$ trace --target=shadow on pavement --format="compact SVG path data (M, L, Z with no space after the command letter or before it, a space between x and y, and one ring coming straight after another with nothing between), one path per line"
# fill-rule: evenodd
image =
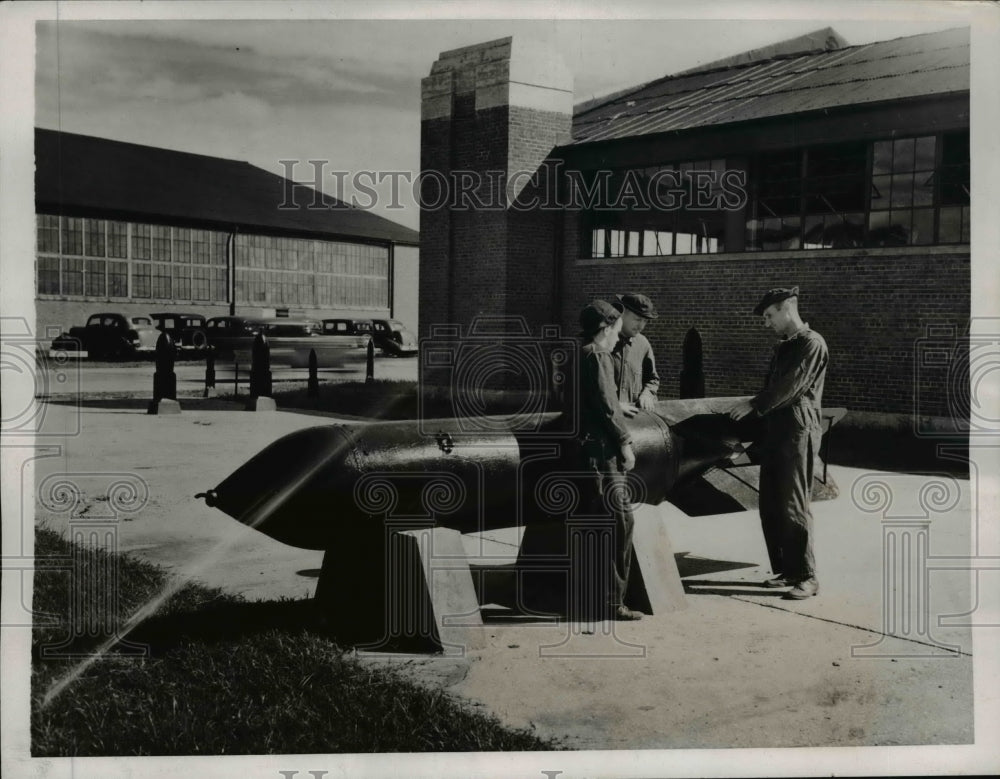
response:
M718 572L758 567L757 563L747 562L725 561L711 559L694 556L690 556L686 551L674 555L680 577L683 578Z

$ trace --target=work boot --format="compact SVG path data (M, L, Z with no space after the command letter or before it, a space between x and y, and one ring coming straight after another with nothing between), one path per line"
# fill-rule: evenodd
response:
M818 594L818 582L814 577L797 582L791 590L784 594L784 599L803 600Z
M635 610L630 609L623 605L621 605L614 608L612 612L613 619L620 621L638 621L643 617L643 613Z
M778 575L761 583L760 586L767 588L778 588L791 587L794 583L783 575Z

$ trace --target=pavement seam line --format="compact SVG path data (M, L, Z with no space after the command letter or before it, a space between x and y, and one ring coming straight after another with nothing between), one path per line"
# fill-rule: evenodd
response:
M886 637L939 649L943 648L942 645L896 635L879 630L828 618L796 611L779 606L736 595L726 596L741 602L754 604L759 606L829 623L852 628ZM966 652L960 649L955 649L954 654L970 657L974 657L971 652Z

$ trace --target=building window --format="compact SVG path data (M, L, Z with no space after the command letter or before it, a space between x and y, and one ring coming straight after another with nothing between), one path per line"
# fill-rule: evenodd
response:
M211 299L210 281L212 269L206 266L196 265L192 267L192 296L194 300L206 301Z
M91 219L84 219L85 251L86 255L90 257L104 257L106 252L105 243L105 223L103 220Z
M151 296L155 298L171 298L171 266L167 264L154 263L152 266L151 283Z
M140 224L134 223L132 226L132 259L148 260L151 256L151 226L147 224Z
M969 217L970 213L970 199L969 194L970 174L969 136L966 132L943 135L940 175L940 192L939 243L970 243Z
M175 228L173 238L173 259L175 263L191 263L191 230L188 228Z
M170 248L171 242L170 227L155 225L151 227L151 259L155 261L165 262L169 262L171 257Z
M63 217L62 222L62 253L65 255L83 255L83 220L79 218Z
M76 258L64 257L62 259L63 266L62 271L62 294L67 295L83 295L83 290L84 260Z
M39 294L51 294L56 295L60 294L60 270L58 257L38 257L38 288Z
M228 288L228 274L226 268L221 268L215 267L211 269L211 299L219 301L228 301L229 297Z
M106 264L104 260L87 260L85 270L86 295L93 296L103 297L107 295L106 272Z
M60 217L52 215L43 215L41 214L37 216L38 244L38 251L44 253L59 253L59 239Z
M124 298L128 296L128 262L122 262L108 261L107 266L108 294L111 297L115 297Z
M117 258L127 258L127 247L128 227L127 223L114 221L107 222L107 256Z
M149 264L145 263L133 263L132 281L133 283L132 296L138 298L151 298L151 268Z
M969 243L969 134L962 132L865 142L847 142L757 154L750 162L747 181L752 195L740 226L731 223L736 209L691 208L692 192L699 191L711 202L731 193L725 177L715 178L722 161L715 160L613 172L609 189L614 194L616 182L628 179L648 187L661 203L673 192L681 192L685 205L673 209L605 208L591 207L582 218L584 256L606 258L692 254L742 250L757 251ZM739 161L729 159L726 174L739 170ZM586 186L596 185L593 177Z
M727 221L731 219L728 212L741 209L746 199L735 192L726 193L736 180L728 178L737 170L727 171L726 159L712 159L661 165L649 168L615 171L607 180L595 175L583 185L596 194L596 205L588 213L590 256L608 258L719 253L726 250ZM371 273L376 267L369 252L362 267L365 273ZM735 196L737 203L728 206L724 199ZM366 252L378 247L366 247ZM384 261L387 270L387 254Z
M180 300L187 300L191 299L191 267L188 265L176 265L172 267L173 277L173 297Z
M934 217L934 180L936 141L934 136L874 142L873 147L867 246L892 246L933 243Z

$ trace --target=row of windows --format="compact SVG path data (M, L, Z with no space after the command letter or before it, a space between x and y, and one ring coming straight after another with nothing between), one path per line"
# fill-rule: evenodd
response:
M38 294L148 299L153 298L172 298L181 300L222 302L227 301L226 269L209 266L182 266L158 263L134 262L66 257L39 256L38 261ZM131 294L129 275L131 264Z
M40 294L145 299L166 299L225 302L227 298L227 269L211 266L191 265L187 266L152 262L134 262L84 258L40 256L38 260L38 290ZM257 271L238 269L236 276L236 301L246 303L268 303L286 305L366 307L388 308L388 278L288 272Z
M389 286L387 277L379 278L352 276L247 270L238 269L236 276L236 298L238 302L259 304L276 302L288 305L364 307L384 308L389 306Z
M227 232L42 214L38 216L38 245L40 253L90 257L104 257L190 264L226 265ZM387 247L353 243L297 239L239 233L236 237L236 262L244 267L382 276L388 275L388 251Z
M854 142L760 154L752 158L709 160L614 172L610 180L611 192L628 193L609 208L591 209L582 221L590 257L654 256L727 252L969 243L969 135L965 132L872 142ZM615 182L628 181L630 187L615 190ZM636 199L634 192L649 195L644 203Z
M40 214L37 218L38 251L43 254L147 260L166 262L225 265L227 233L217 231L174 227L107 220Z

